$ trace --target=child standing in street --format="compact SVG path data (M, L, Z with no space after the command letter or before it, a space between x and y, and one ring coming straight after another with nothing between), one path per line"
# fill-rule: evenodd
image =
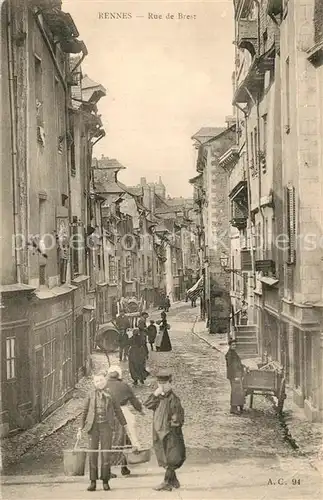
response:
M155 349L153 348L157 334L157 328L156 328L154 320L150 320L150 324L147 329L148 342L149 342L152 351Z
M111 461L109 452L112 448L112 443L115 417L117 418L125 433L127 433L127 423L120 406L107 387L106 373L101 372L93 377L94 388L86 398L83 411L81 426L78 431L78 439L80 439L82 430L88 431L89 440L89 448L92 450L99 450L99 445L101 445L101 449L106 450L101 453L101 479L103 482L103 489L106 491L110 490L109 482L112 476L111 471ZM94 451L89 454L90 485L88 491L96 491L96 482L98 478L98 451Z
M158 491L172 491L173 488L179 488L180 484L177 478L175 471L182 466L186 458L186 452L182 429L184 422L184 411L179 398L172 390L171 381L172 377L170 372L164 371L157 375L158 386L154 393L150 395L144 406L154 411L153 421L153 444L158 464L166 470L163 482L155 489Z

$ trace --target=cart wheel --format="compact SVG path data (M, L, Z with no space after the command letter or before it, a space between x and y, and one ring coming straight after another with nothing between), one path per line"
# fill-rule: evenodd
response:
M283 411L284 401L286 398L286 380L284 377L281 382L280 388L279 390L277 408L277 412L280 413Z
M253 406L253 397L254 395L252 391L250 394L250 402L249 407L252 408Z

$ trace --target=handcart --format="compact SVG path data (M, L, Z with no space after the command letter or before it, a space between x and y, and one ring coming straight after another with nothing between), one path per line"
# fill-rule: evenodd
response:
M273 396L277 398L277 412L281 413L283 409L284 401L286 398L286 381L283 370L275 363L271 362L258 369L247 369L244 378L243 384L246 396L250 395L250 408L252 408L254 395L258 395Z

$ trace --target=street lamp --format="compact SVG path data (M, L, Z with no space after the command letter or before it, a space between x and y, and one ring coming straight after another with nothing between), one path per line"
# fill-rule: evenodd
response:
M238 274L236 275L242 276L242 272L238 270L234 269L231 269L228 267L229 263L229 258L226 254L222 254L220 258L220 265L224 272Z

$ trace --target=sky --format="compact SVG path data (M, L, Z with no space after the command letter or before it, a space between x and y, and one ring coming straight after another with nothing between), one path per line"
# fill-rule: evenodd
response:
M146 177L147 182L157 182L160 175L170 196L192 196L192 188L187 179L196 176L195 164L196 156L191 136L204 126L225 126L225 116L232 114L232 90L231 77L234 66L233 0L203 0L170 2L166 0L155 2L144 0L130 1L63 0L63 10L71 14L80 34L79 39L84 41L89 53L82 65L82 72L106 88L108 95L100 100L98 106L107 136L99 142L93 151L96 157L106 156L117 159L127 169L120 172L119 179L128 185L137 185L142 177ZM106 13L131 13L131 19L108 19ZM196 17L192 19L179 19L179 13ZM149 14L161 15L163 19L149 19ZM174 19L166 18L167 14L173 15Z

